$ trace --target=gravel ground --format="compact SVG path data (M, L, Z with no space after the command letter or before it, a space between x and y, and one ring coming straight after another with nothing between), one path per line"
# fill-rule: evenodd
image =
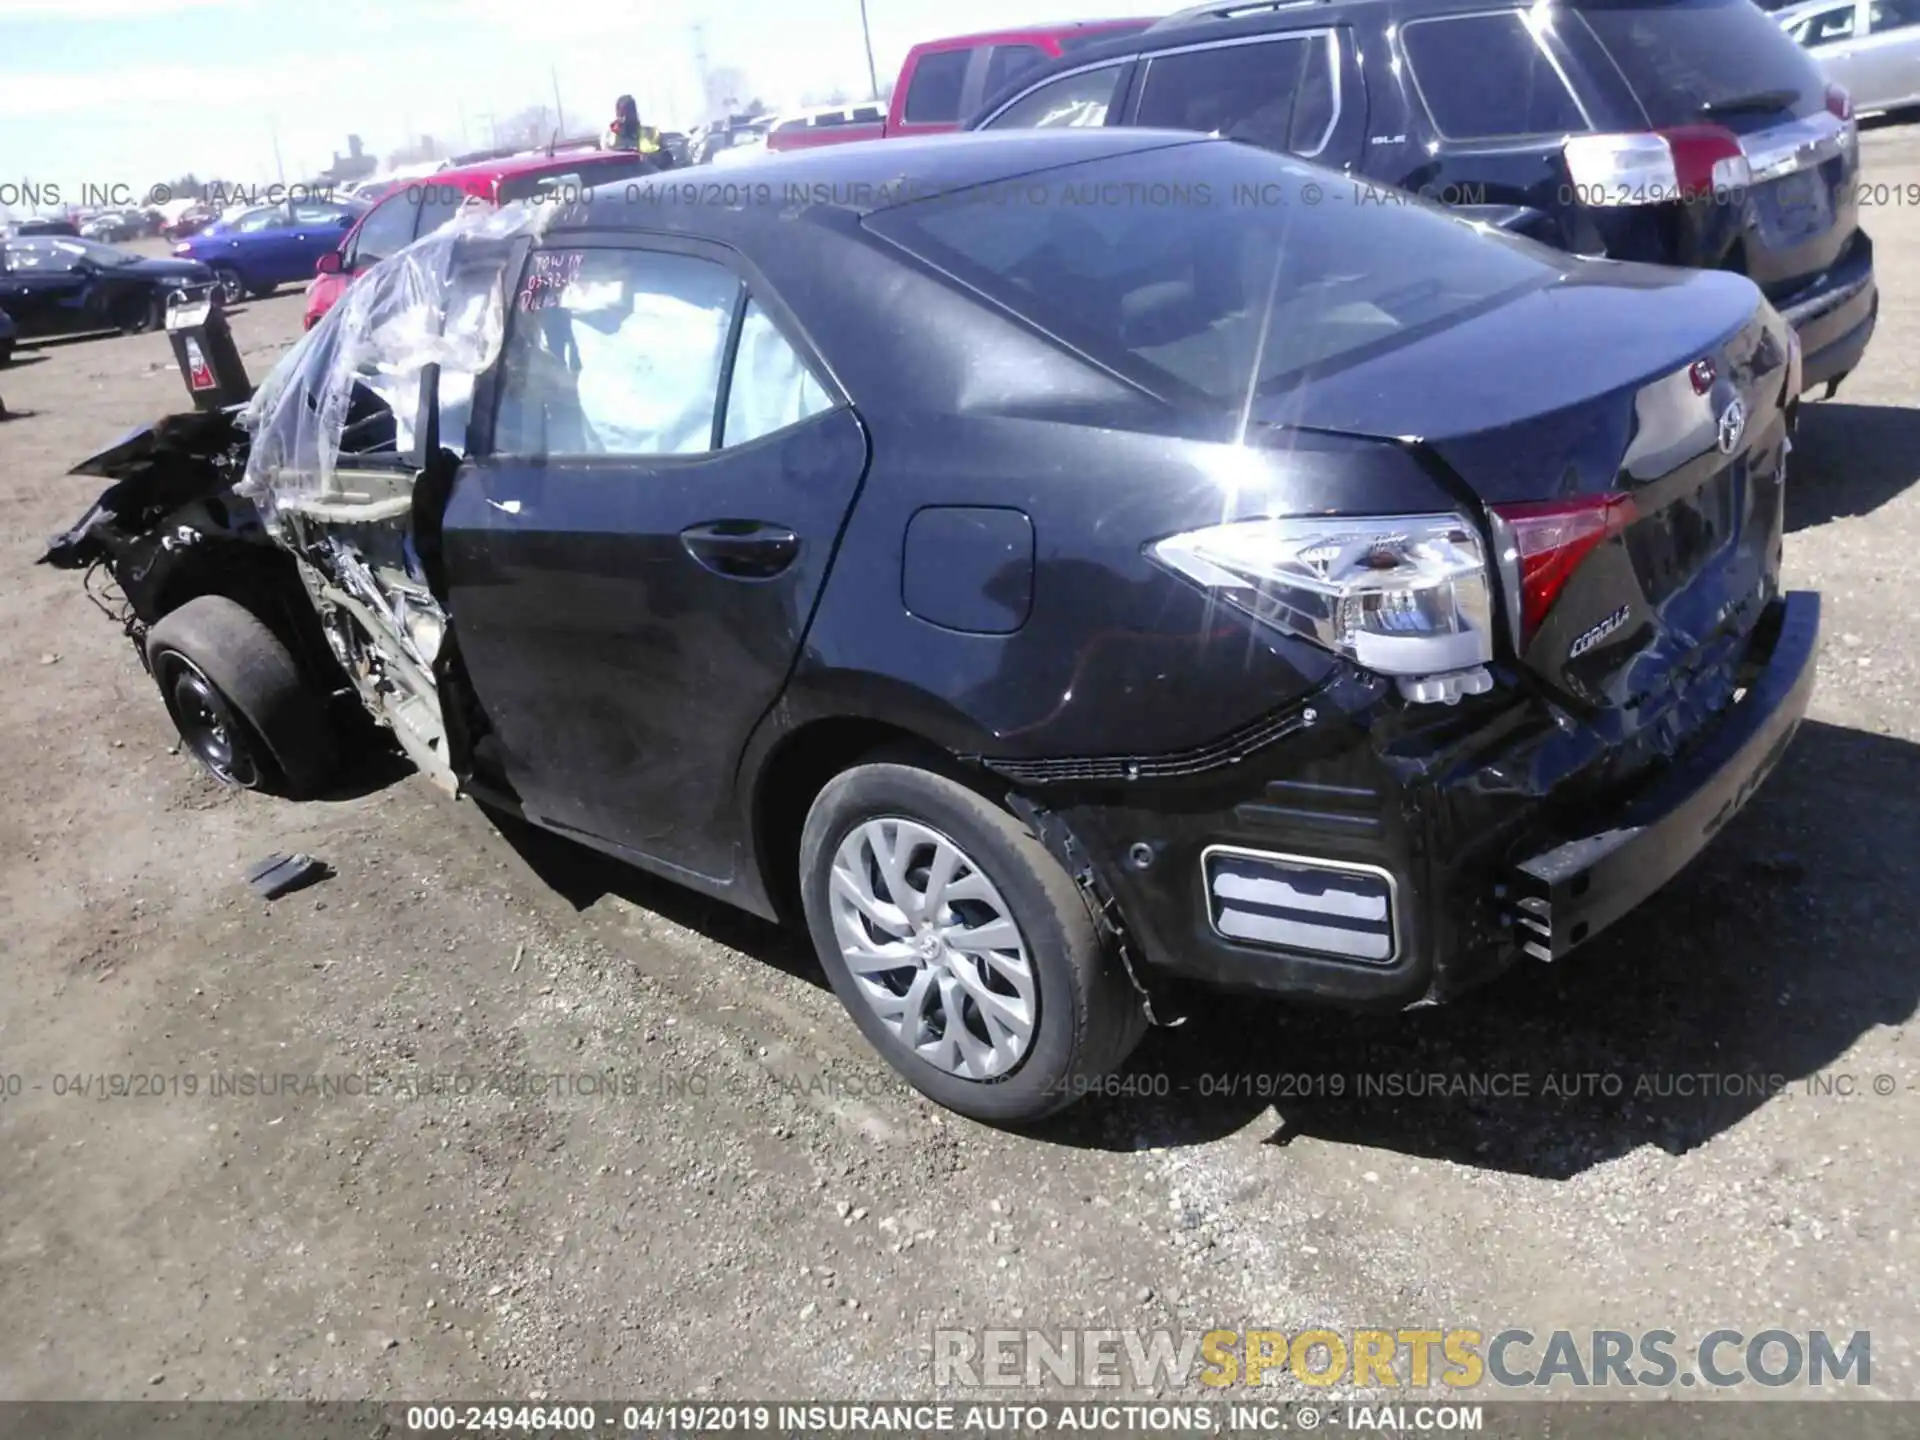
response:
M16 676L0 699L0 910L9 969L0 998L0 1397L897 1396L935 1393L927 1349L936 1326L1448 1327L1872 1330L1873 1394L1919 1398L1920 1057L1910 1025L1920 993L1920 654L1913 637L1920 558L1920 211L1895 205L1871 213L1885 306L1869 361L1835 401L1810 407L1794 462L1787 577L1826 596L1828 641L1812 718L1773 781L1681 882L1561 967L1526 966L1458 1006L1359 1020L1228 1000L1141 1047L1130 1094L1083 1104L1036 1138L995 1133L939 1112L895 1082L839 1011L804 942L443 798L419 777L389 773L332 802L297 805L219 790L177 752L161 706L122 640L67 577L30 563L95 493L67 467L181 396L164 337L30 345L0 382L15 418L0 426L0 625ZM338 871L326 884L266 907L243 888L243 867L276 849L315 853ZM1520 1076L1506 1098L1353 1095L1360 1076ZM235 323L256 376L298 329L293 292L246 308ZM1920 132L1885 129L1864 139L1869 179L1920 182ZM117 1075L160 1094L84 1099L63 1078ZM624 1094L590 1094L574 1077L611 1073ZM495 1080L553 1076L516 1095Z

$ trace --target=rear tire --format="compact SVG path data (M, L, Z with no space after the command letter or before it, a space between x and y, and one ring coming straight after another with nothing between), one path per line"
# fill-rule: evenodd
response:
M337 766L338 748L325 697L306 681L288 648L255 614L226 596L206 595L191 600L156 623L147 638L147 658L182 741L215 779L238 788L278 791L298 799L320 793Z
M13 355L15 342L11 340L0 340L0 369L11 363Z
M1103 940L1079 888L1036 838L1007 811L955 780L909 764L883 762L858 765L828 782L809 811L799 852L802 895L811 937L833 988L866 1038L910 1084L944 1107L993 1125L1029 1124L1067 1106L1125 1061L1147 1028L1139 998Z

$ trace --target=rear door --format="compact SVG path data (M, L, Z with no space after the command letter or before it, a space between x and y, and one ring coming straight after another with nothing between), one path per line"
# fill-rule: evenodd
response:
M476 771L510 789L534 818L619 845L676 869L724 882L734 872L736 841L731 782L748 736L785 685L867 460L865 432L778 301L719 250L661 241L658 247L581 245L534 252L516 291L501 363L475 401L487 430L455 482L442 526L449 596L469 674L493 735L475 746Z

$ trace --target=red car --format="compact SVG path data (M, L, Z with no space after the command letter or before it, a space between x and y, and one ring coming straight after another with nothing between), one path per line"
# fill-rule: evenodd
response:
M884 119L854 119L855 106L831 124L818 124L819 116L799 117L776 127L767 140L768 150L783 151L860 140L954 131L985 102L1025 70L1058 58L1086 45L1147 29L1154 22L1147 18L1058 23L947 38L918 44L908 54L894 88L890 109Z
M390 185L336 249L321 256L308 289L304 323L309 330L328 312L357 274L441 226L472 198L494 206L529 198L546 185L573 182L589 187L623 181L658 168L653 159L627 151L578 150L534 153L493 159Z

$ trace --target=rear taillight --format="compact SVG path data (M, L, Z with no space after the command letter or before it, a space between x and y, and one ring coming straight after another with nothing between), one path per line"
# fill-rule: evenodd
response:
M1638 518L1638 507L1632 496L1616 494L1543 502L1491 506L1499 562L1512 619L1516 652L1523 654L1576 569L1594 549L1625 530Z
M1402 692L1410 699L1451 701L1491 688L1491 678L1477 672L1493 657L1491 576L1480 531L1462 515L1439 514L1389 517L1266 517L1233 522L1173 536L1147 546L1150 558L1260 621L1350 659L1369 670L1403 679ZM1450 677L1456 683L1428 685Z
M1825 95L1826 107L1838 120L1849 121L1855 119L1850 92L1844 86L1837 84L1828 84Z
M1688 125L1653 131L1573 136L1562 146L1575 200L1590 206L1636 206L1719 197L1745 188L1751 181L1750 163L1738 137L1722 126Z

